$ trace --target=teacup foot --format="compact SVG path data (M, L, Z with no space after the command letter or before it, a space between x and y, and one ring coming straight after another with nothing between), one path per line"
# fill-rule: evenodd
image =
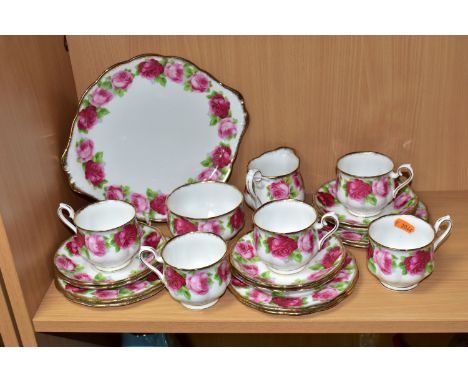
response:
M367 214L350 210L351 209L347 208L346 209L350 214L355 216L364 218L373 217L378 215L383 211L379 211L375 213L371 214Z
M122 269L126 267L132 262L133 258L132 256L128 261L124 263L124 264L117 267L107 268L102 267L92 264L94 267L100 271L107 272L114 272Z
M297 273L302 271L307 265L306 263L305 265L297 269L291 270L279 270L275 268L273 268L267 265L268 268L272 271L278 274L282 274L287 275Z
M189 309L194 310L203 310L211 307L217 303L218 301L218 299L216 299L216 300L204 305L190 305L185 303L181 303L183 306Z
M407 287L395 287L385 283L381 282L382 285L387 288L394 291L408 291L413 289L419 284L415 284L411 286Z

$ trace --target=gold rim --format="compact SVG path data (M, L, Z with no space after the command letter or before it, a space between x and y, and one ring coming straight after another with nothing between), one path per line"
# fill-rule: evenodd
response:
M164 265L167 265L177 270L185 272L197 271L209 268L218 264L222 262L226 257L228 253L228 245L226 241L220 236L210 232L201 232L198 231L194 232L190 232L170 238L164 245L161 251L161 256L164 262ZM177 267L171 264L166 260L164 256L164 252L167 246L172 242L183 237L187 237L189 235L201 235L199 234L206 235L212 235L218 239L222 240L226 248L224 253L222 257L213 263L212 264L201 267L190 269L186 269Z
M80 105L88 93L108 72L119 66L131 63L131 62L142 58L149 57L172 58L183 61L196 68L211 77L211 79L219 85L235 94L238 98L241 105L245 121L244 128L239 138L239 141L231 161L231 165L225 178L224 182L228 181L232 172L232 168L236 159L242 139L249 125L249 115L246 108L244 99L240 92L226 85L219 81L210 73L204 70L202 70L192 62L184 58L176 56L166 56L155 53L145 53L117 63L104 70L101 74L83 93L78 104L76 113L71 124L70 132L66 147L61 157L61 161L62 168L67 175L70 188L75 192L92 198L95 200L99 200L99 199L77 187L75 181L72 176L67 164L66 157L69 150L73 134L73 127L77 119ZM160 218L162 219L151 219L152 221L159 222L164 222L168 219Z
M273 234L278 235L288 235L297 234L309 229L317 222L318 218L318 214L313 206L305 202L299 200L293 199L284 199L282 200L278 200L270 201L264 204L258 208L255 212L253 216L253 222L254 226L255 226L263 231ZM265 229L261 227L257 224L255 219L258 213L264 208L274 203L299 203L311 208L315 214L315 219L311 224L306 227L296 231L288 232L276 232Z
M151 270L145 267L145 269L141 271L142 272L132 276L125 279L110 283L99 283L98 281L94 282L86 282L73 279L61 272L55 263L55 257L56 251L54 255L53 260L54 272L56 276L68 283L72 285L77 287L90 288L102 290L118 288L130 283L141 279L145 277L151 273ZM150 228L158 233L161 237L161 241L165 244L168 239L161 233L159 229L143 223L137 223L141 226L145 226ZM71 238L67 238L59 247L59 248L63 247ZM158 262L154 259L153 266ZM162 245L161 249L164 247Z
M244 280L256 286L266 288L272 288L284 290L297 291L318 287L326 283L335 277L339 273L346 258L348 253L344 247L341 239L334 237L339 241L341 249L345 253L341 260L329 274L322 278L311 282L302 284L286 285L282 285L263 282L261 280L255 279L249 276L250 275L245 275L234 265L233 254L235 250L235 245L229 257L233 273L244 281Z
M364 243L352 242L343 240L343 244L352 247L362 249L366 249L368 246L369 245Z
M388 156L382 153L374 151L357 151L355 152L351 152L344 155L338 158L336 166L337 170L342 173L349 176L356 178L360 178L367 179L379 177L390 174L393 170L395 166L393 160ZM368 176L360 176L352 174L349 173L342 170L338 167L338 163L344 158L351 155L355 155L356 154L376 154L384 157L388 159L389 159L392 164L392 169L384 173L376 175Z
M403 252L419 250L433 245L434 242L437 238L437 234L434 229L429 223L422 219L416 216L412 215L412 216L425 224L429 226L434 235L432 240L429 243L419 247L413 248L409 248L399 249L384 245L380 243L371 237L370 230L371 225L381 219L391 217L399 217L404 218L407 214L397 214L395 215L385 215L374 220L369 226L369 232L368 234L370 243L376 246L379 246L388 249Z
M209 220L222 217L232 213L242 206L244 199L242 192L234 186L225 182L215 181L209 180L211 181L202 181L194 183L185 184L180 186L176 188L169 194L167 198L166 203L168 210L168 215L171 214L178 217L194 220ZM170 198L174 193L180 189L191 186L197 184L206 184L204 183L220 184L228 186L232 188L240 194L241 200L234 208L222 214L209 217L192 217L180 214L174 212L169 208L169 204L168 202Z
M281 146L274 149L270 150L264 152L258 156L250 160L247 165L247 173L250 169L249 167L251 162L260 158L265 155L273 152L279 150L284 149L292 151L294 155L298 158L298 164L294 170L285 174L280 175L276 176L272 176L262 175L263 178L272 179L282 178L293 174L300 169L300 158L297 154L295 150L295 149L289 147Z

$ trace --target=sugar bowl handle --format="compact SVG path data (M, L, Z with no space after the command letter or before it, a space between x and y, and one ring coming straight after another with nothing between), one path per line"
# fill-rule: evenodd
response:
M167 286L166 281L162 272L161 272L155 267L151 264L145 259L144 254L150 252L154 257L157 262L161 264L164 264L163 260L160 254L153 248L149 246L141 246L139 253L139 257L141 262L148 268L155 273L156 273L160 280Z
M66 225L76 234L77 232L77 227L69 220L70 218L73 222L75 216L75 212L73 208L70 206L64 203L60 203L58 209L57 208L57 213L61 221ZM64 210L67 211L69 219L65 216L63 212Z
M247 191L251 197L252 197L256 208L257 208L261 206L261 202L255 191L255 183L261 181L262 175L260 171L256 169L251 169L247 172L246 179L246 185Z
M446 215L438 219L434 225L434 229L437 235L440 229L441 225L446 224L446 228L445 229L438 237L434 242L433 247L434 253L440 245L446 238L450 232L452 228L452 221L450 216Z
M402 164L397 170L397 171L392 173L391 176L394 179L398 178L403 175L403 172L407 172L409 174L408 178L404 181L397 187L394 189L393 194L393 198L395 198L399 192L399 191L405 187L412 181L414 174L414 172L411 165L409 164Z
M319 250L321 249L324 242L332 235L336 232L339 227L339 220L337 216L334 212L328 212L322 216L320 223L317 223L313 226L318 230L323 229L324 226L328 223L327 220L331 220L335 223L334 224L333 228L328 232L320 239L319 240Z

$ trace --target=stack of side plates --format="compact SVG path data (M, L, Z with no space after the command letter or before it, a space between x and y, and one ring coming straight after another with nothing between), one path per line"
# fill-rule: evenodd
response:
M314 196L314 203L318 211L322 215L328 212L333 212L337 214L340 224L337 234L345 245L361 248L367 248L369 243L368 232L368 227L372 221L382 216L392 214L413 214L425 220L429 217L427 208L423 202L421 202L413 190L409 187L404 188L393 201L382 212L375 216L369 217L359 217L352 214L339 202L334 191L335 179L321 186Z
M323 247L304 269L297 273L285 275L272 272L256 254L253 242L253 231L240 238L230 256L233 276L230 287L231 291L238 300L248 306L267 313L287 315L298 315L307 314L331 308L337 304L350 294L358 278L358 270L357 265L353 257L347 253L340 240L334 236L324 243Z
M122 306L137 302L153 296L164 288L162 282L142 264L136 254L128 266L119 270L111 272L99 271L82 256L75 240L75 236L72 236L61 245L54 255L55 281L57 289L63 293L65 297L74 302L89 306L98 307ZM140 224L144 233L142 243L160 251L166 240L158 230L145 224Z

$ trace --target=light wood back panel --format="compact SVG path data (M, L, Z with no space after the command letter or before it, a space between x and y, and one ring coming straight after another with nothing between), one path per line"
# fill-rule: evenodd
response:
M3 279L0 271L0 331L1 339L5 347L6 346L19 346L19 342L16 331L14 321L13 314L10 308L7 293L5 289Z
M63 36L36 37L0 37L0 59L2 63L0 102L1 147L0 154L0 212L4 221L5 229L0 225L0 265L23 344L35 345L35 338L32 330L31 319L40 303L52 279L52 256L62 241L71 234L58 220L56 212L59 201L65 201L79 208L85 201L72 192L61 169L59 159L68 139L69 125L76 107L75 89L69 58L63 43Z
M262 37L246 36L230 37L210 36L92 37L68 36L70 54L78 96L110 65L139 54L152 52L185 57L209 72L221 81L241 92L245 99L250 116L250 126L244 138L232 176L233 184L243 187L246 166L249 159L267 150L284 145L294 147L300 155L302 169L307 189L311 192L322 183L334 177L336 158L347 152L361 150L374 150L386 153L394 159L395 165L411 162L415 170L414 188L421 190L468 190L468 131L466 127L468 113L468 37L384 37L334 36L308 37Z

